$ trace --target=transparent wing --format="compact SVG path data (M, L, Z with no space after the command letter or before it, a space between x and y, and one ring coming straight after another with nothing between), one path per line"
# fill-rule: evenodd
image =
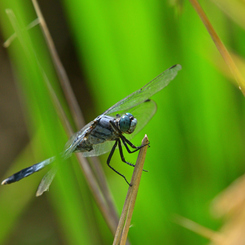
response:
M95 122L93 121L92 121L86 125L78 132L73 135L68 141L65 146L66 151L65 149L64 157L67 158L74 152L81 139L83 139L87 129ZM115 142L113 141L107 141L101 144L93 145L93 150L88 152L82 152L83 156L86 157L98 156L110 151L112 147Z
M170 81L174 79L178 72L178 71L182 69L181 65L178 64L171 67L162 73L143 87L140 89L131 94L125 98L118 102L103 113L104 114L110 114L119 111L125 111L138 105L142 103L156 93L165 87L170 83Z
M98 156L106 153L110 151L111 151L112 148L115 143L115 141L105 141L104 143L93 145L93 150L92 150L88 152L84 152L81 154L85 157L89 157Z
M49 186L50 186L57 172L58 168L55 166L48 171L42 179L40 185L39 183L38 189L36 193L36 196L41 196L44 192L49 190Z
M135 107L128 111L137 119L137 125L135 130L132 134L126 135L125 135L127 139L131 139L142 130L154 115L155 114L157 110L157 106L154 100L146 100L145 102ZM127 112L125 110L125 112L123 114Z
M129 112L137 119L137 125L135 131L131 134L125 135L127 139L132 139L135 135L141 131L144 126L148 123L155 113L157 109L156 103L152 100L148 100L139 105L130 109L130 110L123 111L118 115L123 115L124 113ZM101 144L93 145L93 150L88 152L84 152L82 153L84 157L88 157L97 156L104 154L110 151L111 151L113 144L115 144L115 141L107 141ZM110 114L110 116L115 116L112 114Z
M80 141L83 137L86 131L94 122L95 121L91 121L91 122L87 124L79 131L72 136L70 138L65 145L64 159L65 158L66 158L70 156L75 150L77 146L80 142Z

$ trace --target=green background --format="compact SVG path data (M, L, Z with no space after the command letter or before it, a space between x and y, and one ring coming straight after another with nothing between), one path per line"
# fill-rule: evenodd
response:
M151 145L148 151L144 168L150 172L143 174L128 239L133 244L207 244L208 240L173 223L174 214L179 214L211 229L218 230L222 222L210 215L210 205L214 197L244 172L244 104L243 96L226 73L228 70L203 24L188 1L178 2L172 5L167 1L136 1L64 0L60 2L47 2L40 3L46 20L70 79L87 123L118 101L144 85L172 65L181 64L182 68L175 80L166 88L153 97L158 106L158 111L152 120L132 141L139 146L144 134L148 135ZM77 162L74 156L56 178L48 193L36 199L35 191L45 171L40 172L16 184L0 187L0 244L112 244L113 238L90 193ZM18 138L5 136L1 140L1 144L6 146L13 158L1 159L1 175L3 179L18 170L33 164L61 151L67 139L58 116L47 91L42 72L35 62L37 58L49 80L60 98L66 111L68 110L63 98L40 28L35 27L28 31L23 31L22 40L14 40L7 52L1 48L1 62L10 59L12 66L11 76L1 75L1 86L5 86L15 78L15 85L19 98L16 103L22 105L18 112L24 115L27 136L18 149L14 147ZM212 1L201 1L203 7L225 45L241 57L245 53L244 46L245 36L243 27L237 25L235 20L226 16ZM37 17L30 1L0 0L0 18L2 41L15 33L4 9L12 9L16 16L17 24L23 29ZM101 160L119 214L121 212L128 187L123 180L106 166L106 154ZM115 167L130 179L132 168L121 163L118 151L112 160ZM4 110L10 102L9 96L4 96L1 102L1 121L7 120ZM135 162L137 154L125 155L128 161Z

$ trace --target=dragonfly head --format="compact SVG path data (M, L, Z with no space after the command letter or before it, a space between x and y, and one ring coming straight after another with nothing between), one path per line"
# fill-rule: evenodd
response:
M119 129L120 129L122 133L126 133L129 134L133 133L135 129L137 124L137 120L133 115L129 113L125 113L119 120Z

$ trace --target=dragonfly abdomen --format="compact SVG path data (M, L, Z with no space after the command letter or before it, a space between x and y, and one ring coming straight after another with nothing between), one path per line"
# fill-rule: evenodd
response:
M50 158L38 163L24 169L23 169L16 173L4 180L3 180L1 184L4 185L12 183L20 180L26 177L27 177L32 174L39 171L45 167L46 166L52 163L55 159L55 157L52 157Z

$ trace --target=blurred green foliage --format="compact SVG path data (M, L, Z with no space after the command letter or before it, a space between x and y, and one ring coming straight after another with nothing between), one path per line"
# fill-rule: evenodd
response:
M148 135L152 146L148 151L145 167L150 172L142 174L142 181L132 221L133 226L128 233L131 244L206 244L207 240L173 223L173 214L180 214L212 229L217 229L221 223L210 216L209 205L213 198L230 183L244 172L244 106L243 97L239 90L220 72L215 64L224 65L212 41L200 20L188 1L183 2L181 9L171 5L166 1L138 1L64 0L62 3L75 45L82 69L86 76L86 82L93 99L95 108L91 108L90 116L93 118L124 97L144 85L167 68L178 63L182 65L182 70L171 84L152 98L157 102L158 110L156 115L134 140L134 144L139 145L144 134ZM58 153L67 141L49 96L37 58L55 89L58 88L56 77L52 69L40 30L30 33L23 31L23 43L14 41L9 48L10 56L14 66L19 88L26 110L27 125L33 138L32 145L36 157L30 157L30 150L23 153L8 174L35 161L37 154L42 158ZM58 176L51 191L47 195L58 220L64 244L111 244L113 238L95 205L76 162L72 159L75 163L64 166L65 170ZM0 227L6 227L0 231L0 243L4 244L9 238L19 218L28 208L35 197L34 192L42 175L38 177L30 177L24 182L0 189ZM226 16L212 2L204 1L203 6L219 35L227 47L238 54L244 54L244 30ZM30 21L36 18L30 2L8 1L2 0L0 4L1 27L6 40L14 31L4 11L11 8L17 17L17 23L24 30ZM126 193L127 187L124 181L104 165L109 184L120 214ZM117 153L113 158L113 166L118 166L119 171L131 177L132 169L122 164ZM133 163L137 156L126 156ZM106 162L106 156L102 156L102 162Z

